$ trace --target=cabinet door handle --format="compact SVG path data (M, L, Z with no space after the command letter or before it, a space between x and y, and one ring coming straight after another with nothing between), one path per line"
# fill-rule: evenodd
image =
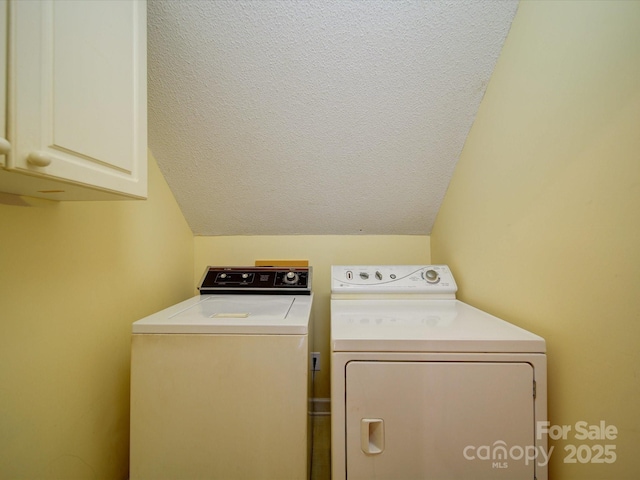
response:
M30 153L27 158L27 162L31 165L39 167L45 167L51 164L52 158L44 152L39 151L35 151Z
M382 453L385 447L384 428L384 421L381 419L371 419L365 418L361 420L361 449L365 454L374 455Z
M5 155L9 153L11 149L11 145L9 141L4 138L0 138L0 155Z

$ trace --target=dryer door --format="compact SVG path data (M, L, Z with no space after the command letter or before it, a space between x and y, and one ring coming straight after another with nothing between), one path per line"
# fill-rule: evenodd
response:
M459 362L390 362L352 361L346 367L346 431L347 479L415 479L436 478L440 480L483 479L533 480L536 460L530 457L541 453L535 446L534 389L534 368L527 363Z

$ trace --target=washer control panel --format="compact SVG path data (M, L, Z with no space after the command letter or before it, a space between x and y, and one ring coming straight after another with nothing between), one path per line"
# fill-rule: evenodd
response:
M264 294L303 294L310 295L311 289L312 267L250 267L208 266L198 288L201 294L229 293Z
M388 265L366 266L332 266L332 294L418 294L438 296L445 298L455 298L457 286L449 267L445 265Z

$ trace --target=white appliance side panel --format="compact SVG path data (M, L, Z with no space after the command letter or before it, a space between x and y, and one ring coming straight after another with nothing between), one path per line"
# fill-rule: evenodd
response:
M476 448L486 446L491 454L501 445L505 445L508 451L512 446L535 446L535 425L533 388L534 374L533 367L527 363L459 362L420 362L354 361L346 366L346 438L347 480L376 479L402 480L433 478L440 480L484 479L533 480L536 462L507 458L483 460Z

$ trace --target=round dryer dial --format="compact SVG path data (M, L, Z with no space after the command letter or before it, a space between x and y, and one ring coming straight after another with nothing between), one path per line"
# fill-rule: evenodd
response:
M435 284L439 282L440 280L440 276L438 272L432 269L429 269L424 272L424 277L427 282L431 284Z

